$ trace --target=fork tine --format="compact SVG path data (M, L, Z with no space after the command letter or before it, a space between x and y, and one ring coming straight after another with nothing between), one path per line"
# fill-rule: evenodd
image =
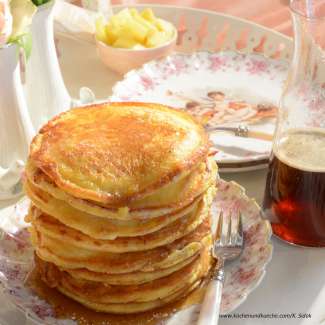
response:
M231 222L232 227L231 232L231 244L235 245L237 241L238 232L239 222L239 214L232 213L231 216L232 224Z
M223 211L221 210L219 215L218 222L216 229L215 236L215 240L221 240L222 231L223 221Z
M242 219L242 215L239 211L238 215L239 219L238 222L237 239L238 244L242 245L243 241L243 232Z
M228 244L228 240L227 235L228 237L228 233L227 222L226 224L224 214L222 211L221 230L220 228L221 233L220 238L220 242L221 246L226 246Z
M232 220L232 215L230 212L229 217L229 219L227 233L226 239L227 245L231 244L232 234L232 226L233 228L232 223L233 223Z

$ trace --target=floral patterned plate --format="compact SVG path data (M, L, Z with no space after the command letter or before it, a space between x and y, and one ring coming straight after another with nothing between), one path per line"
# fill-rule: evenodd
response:
M277 106L281 93L281 89L287 73L287 63L282 61L270 59L258 54L242 54L234 52L197 52L193 54L175 54L161 60L149 62L139 69L127 73L122 81L118 82L113 88L113 93L109 100L120 101L135 101L156 102L173 106L186 110L200 120L206 127L217 150L216 158L221 171L241 171L261 168L266 165L271 149L271 141L252 138L239 137L228 131L208 131L216 127L230 127L247 126L250 130L264 133L271 138L274 131Z
M239 306L246 298L248 294L258 286L265 273L265 268L272 255L272 246L270 242L271 230L269 222L261 218L260 209L256 202L245 195L244 189L234 182L219 180L217 193L212 210L215 224L221 208L226 213L240 210L242 212L245 243L245 248L240 258L227 266L225 283L222 300L222 313L229 313ZM24 199L16 205L0 210L0 226L3 231L0 243L0 281L4 296L12 303L13 308L18 308L36 324L47 325L68 325L78 324L76 320L57 318L53 307L26 286L25 281L33 267L33 250L29 241L29 235L26 229L27 225L23 220L28 207L28 199ZM170 315L162 321L158 312L155 318L155 322L149 324L172 325L180 324L195 325L199 305L193 305ZM148 323L136 322L132 319L127 325L143 325ZM111 325L111 321L105 321L104 313L100 325ZM83 320L82 325L90 324ZM79 318L75 315L74 319Z

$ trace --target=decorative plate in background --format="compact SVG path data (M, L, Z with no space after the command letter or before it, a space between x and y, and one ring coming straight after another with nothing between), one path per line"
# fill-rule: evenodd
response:
M230 127L247 126L252 131L257 131L272 136L275 128L275 120L283 83L287 73L287 62L271 59L259 54L243 54L235 52L197 52L193 54L175 54L161 60L149 62L139 69L127 73L122 81L118 82L113 88L113 93L109 100L120 101L140 101L161 103L186 110L204 124L217 150L215 157L222 172L231 171L241 171L262 168L266 165L271 149L271 141L235 136L233 132L223 131L211 131L216 127Z
M30 274L33 267L33 249L29 241L29 235L26 227L28 226L23 220L28 208L28 199L24 199L16 205L0 210L0 227L3 231L0 243L0 281L4 296L12 303L13 308L19 308L30 319L36 324L43 325L74 325L78 323L75 319L82 319L78 324L89 325L86 315L91 315L92 324L97 324L94 320L99 318L98 324L105 325L116 324L116 318L114 315L115 323L110 320L111 316L90 311L81 313L81 309L88 310L73 301L74 306L78 306L73 313L74 319L57 318L57 309L33 292L26 284L26 279ZM229 211L234 213L239 210L242 212L245 243L245 248L240 258L227 266L221 309L221 313L229 313L239 306L246 298L249 293L255 289L263 278L266 266L272 255L272 246L270 242L271 230L269 222L261 218L260 209L256 202L246 196L244 189L234 182L219 180L217 193L212 210L215 223L221 208L225 216ZM164 318L164 325L195 324L199 308L197 304L185 308ZM123 320L123 324L132 325L143 325L150 324L146 321L139 321L136 316L129 321ZM154 313L150 321L155 320L152 324L162 324L162 316L159 311ZM66 298L62 296L59 300L59 306L62 311L69 304ZM54 289L44 289L49 292Z

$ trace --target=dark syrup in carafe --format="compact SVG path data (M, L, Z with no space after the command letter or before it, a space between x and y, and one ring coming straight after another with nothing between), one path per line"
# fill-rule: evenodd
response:
M291 131L280 143L273 153L271 157L265 192L263 208L271 223L274 234L283 239L291 243L306 246L321 247L325 247L325 132L317 129Z

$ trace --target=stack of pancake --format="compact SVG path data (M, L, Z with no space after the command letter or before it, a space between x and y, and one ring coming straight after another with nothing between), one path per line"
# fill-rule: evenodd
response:
M112 313L131 313L149 310L179 299L194 289L208 272L211 265L210 207L215 193L217 170L213 157L209 157L209 141L202 127L185 113L158 104L130 103L108 103L74 109L59 115L42 128L31 144L30 155L26 166L25 189L32 202L26 220L31 223L30 230L32 243L35 248L36 266L44 282L91 309Z

